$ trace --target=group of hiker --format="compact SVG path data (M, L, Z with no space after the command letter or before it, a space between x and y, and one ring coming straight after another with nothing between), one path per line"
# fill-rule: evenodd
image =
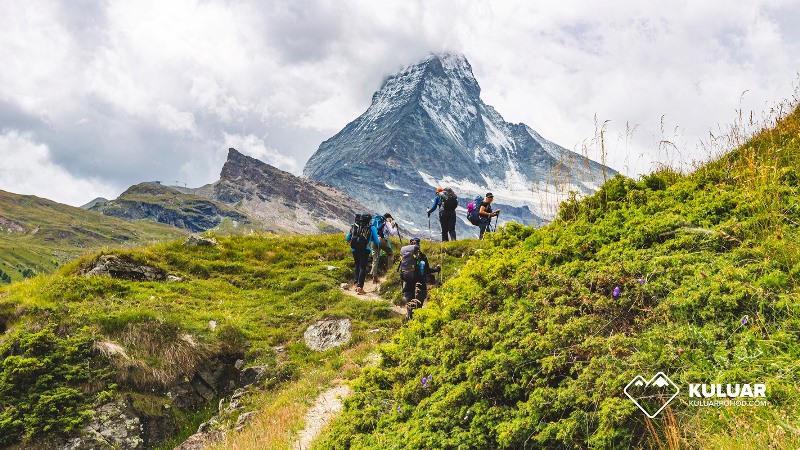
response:
M442 241L456 240L456 210L458 206L458 199L452 188L447 188L437 187L436 194L433 200L431 207L426 210L428 218L438 207L442 234ZM494 197L492 193L488 192L485 197L477 196L467 205L467 219L470 223L479 227L479 239L483 238L485 232L490 228L492 218L497 217L500 213L500 209L494 210L491 207Z
M377 284L381 250L387 254L387 268L393 268L394 253L389 237L400 236L399 227L390 213L372 215L359 213L355 215L355 219L345 240L350 243L354 262L354 281L356 294L365 294L364 287L371 253L372 263L370 274L373 283ZM400 261L398 269L403 287L402 292L407 305L407 318L411 319L414 309L422 307L427 296L427 278L433 274L440 272L441 266L431 267L426 256L422 251L420 238L412 237L400 250ZM438 187L430 208L425 209L430 220L430 214L438 209L442 233L442 241L456 240L456 210L458 206L458 197L452 189ZM492 210L493 194L489 191L485 197L476 196L467 208L467 220L480 228L479 238L483 238L485 232L490 229L491 220L499 215L500 209Z

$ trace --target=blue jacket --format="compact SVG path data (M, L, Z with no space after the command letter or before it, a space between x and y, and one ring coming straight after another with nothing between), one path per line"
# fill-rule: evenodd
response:
M441 199L440 195L437 194L434 198L431 206L429 209L429 213L433 213L438 207L443 206L441 203Z
M379 239L376 227L374 225L370 227L371 233L370 239L370 243L372 243L379 246L380 244L380 239ZM348 232L346 238L346 242L350 243L351 239L351 232ZM370 253L373 250L369 244L367 248ZM351 252L355 252L355 249L351 248Z

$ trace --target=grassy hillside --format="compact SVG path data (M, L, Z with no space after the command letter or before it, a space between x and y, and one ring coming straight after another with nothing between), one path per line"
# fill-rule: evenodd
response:
M116 250L111 253L132 262L153 266L183 279L176 282L136 282L104 277L87 278L77 273L91 265L98 255L86 256L61 268L57 273L20 282L0 290L0 412L0 446L21 441L36 444L38 437L67 435L84 423L92 407L127 393L139 411L171 407L187 433L195 432L198 424L188 410L178 412L171 398L164 397L163 387L192 374L200 361L216 358L242 358L246 365L265 365L269 371L265 387L277 392L263 402L280 401L281 396L314 391L330 378L353 378L376 342L384 341L401 325L401 317L391 312L389 302L366 301L343 294L337 286L352 277L352 257L342 235L312 236L239 236L217 237L218 245L211 247L184 246L181 241L132 250ZM351 318L353 339L345 348L319 353L307 349L301 335L310 324L326 316ZM431 258L464 260L475 244L459 243ZM398 283L389 281L382 289L388 298L398 297ZM291 438L291 423L279 438ZM292 408L302 420L302 404ZM453 264L445 273L449 278L458 265Z
M380 367L369 369L353 384L355 394L346 401L346 410L317 448L346 449L703 448L737 449L798 448L800 441L800 210L800 113L796 110L773 129L763 131L744 146L686 176L664 170L635 181L617 176L590 198L564 202L557 220L541 230L509 225L453 279L435 294L435 300L381 349ZM697 406L690 403L688 383L766 383L768 406ZM680 396L651 421L622 391L637 374L648 379L662 371L681 387Z
M144 222L135 224L33 196L26 196L0 191L0 285L30 277L37 274L52 272L61 265L85 253L105 248L128 247L166 241L187 233L165 225Z

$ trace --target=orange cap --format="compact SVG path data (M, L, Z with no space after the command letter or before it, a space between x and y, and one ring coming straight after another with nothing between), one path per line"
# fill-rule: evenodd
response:
M438 192L442 192L443 190L443 188L441 187L437 187L436 190L437 194Z

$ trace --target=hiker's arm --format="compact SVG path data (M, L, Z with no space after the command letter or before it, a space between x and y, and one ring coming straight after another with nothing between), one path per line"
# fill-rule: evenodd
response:
M487 212L486 213L485 206L483 205L481 205L479 211L479 216L487 217L491 217L491 214Z
M438 195L434 197L431 207L428 209L427 213L429 214L435 211L439 205L440 201L440 197Z

